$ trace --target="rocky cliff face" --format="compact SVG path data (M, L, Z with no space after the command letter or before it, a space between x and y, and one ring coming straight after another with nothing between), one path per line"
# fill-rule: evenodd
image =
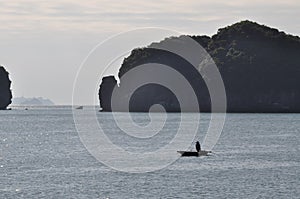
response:
M300 112L300 38L296 36L291 36L272 28L249 21L245 21L220 29L217 34L211 37L205 36L190 36L195 40L202 45L214 60L221 74L225 87L227 98L227 108L228 112ZM126 85L122 77L131 69L145 63L158 63L170 66L178 71L188 80L195 91L199 102L200 110L208 112L211 110L210 97L204 81L184 59L169 52L149 48L137 49L133 50L130 56L125 59L119 71L120 87L116 90L127 90L121 85ZM163 88L156 85L148 85L136 90L131 97L129 107L129 111L148 111L149 107L154 104L161 104L168 111L181 111L175 96ZM113 77L107 77L103 79L99 93L100 105L104 111L111 111L110 103L112 90L116 85L115 81ZM124 100L129 93L123 92L119 93L123 93L118 100ZM132 77L129 83L134 84L136 78ZM172 42L175 38L164 40L163 42ZM121 105L117 110L126 110Z
M0 110L5 110L10 103L11 103L12 95L10 88L11 82L9 78L9 74L8 73L4 68L3 66L0 66Z
M99 93L100 103L100 107L102 107L104 111L111 111L111 98L113 89L117 86L117 82L113 76L107 76L109 77L104 77L100 86Z

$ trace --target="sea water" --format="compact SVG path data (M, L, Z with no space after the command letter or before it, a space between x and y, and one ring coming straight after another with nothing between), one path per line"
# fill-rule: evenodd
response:
M92 156L81 141L74 123L71 107L32 107L27 110L23 108L14 108L13 110L0 112L0 198L299 198L300 194L300 114L227 114L225 124L220 138L211 156L203 157L179 157L174 163L159 170L143 173L122 172L111 168ZM150 151L154 152L174 138L181 114L173 113L167 114L167 121L165 126L150 144L145 139L141 142L131 136L117 134L116 126L111 113L104 113L95 113L100 124L108 134L108 138L121 147L129 151ZM198 132L195 138L203 141L210 118L210 114L202 114ZM131 118L140 126L146 125L151 121L148 113L133 113ZM155 117L166 117L162 114L156 113ZM82 111L83 117L88 110L77 110ZM193 150L193 142L189 149ZM84 117L88 122L89 118Z

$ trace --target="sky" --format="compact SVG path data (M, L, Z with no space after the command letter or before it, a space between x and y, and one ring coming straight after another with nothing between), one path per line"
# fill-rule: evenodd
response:
M100 43L114 35L139 28L154 27L176 31L183 34L200 35L214 35L218 29L246 19L277 28L293 35L300 35L300 0L234 0L230 1L220 0L150 0L93 0L89 1L75 0L0 0L0 63L9 71L12 84L13 97L42 97L50 99L59 105L67 105L72 104L72 95L74 82L81 65L92 49ZM85 104L94 104L94 100L82 98L78 103ZM108 71L109 74L116 73L116 71ZM103 70L103 66L99 65L99 70Z

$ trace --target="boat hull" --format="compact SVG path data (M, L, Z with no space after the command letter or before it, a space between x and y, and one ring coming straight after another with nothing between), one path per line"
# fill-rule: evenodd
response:
M176 151L182 155L180 156L187 157L193 157L206 156L211 152L209 151L203 151L205 150L197 152L193 151Z

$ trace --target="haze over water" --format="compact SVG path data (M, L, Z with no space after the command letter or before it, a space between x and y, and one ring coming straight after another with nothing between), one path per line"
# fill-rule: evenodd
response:
M125 113L114 113L127 128L123 133L117 126L112 113L99 112L99 88L102 76L117 75L124 59L135 48L141 48L169 37L183 35L206 35L210 37L218 33L218 29L242 21L246 24L250 21L273 28L237 28L236 37L232 37L230 28L229 33L207 42L208 37L202 37L212 53L220 56L217 61L228 61L228 74L233 75L232 61L236 60L236 69L240 72L231 80L244 80L249 88L237 81L226 87L237 92L230 104L245 106L250 108L240 112L286 112L299 110L299 67L298 60L300 27L299 20L300 0L233 0L229 1L213 0L208 1L190 0L186 1L178 0L149 1L143 0L99 0L95 1L69 0L42 1L38 0L10 0L0 2L0 67L4 65L5 70L0 87L6 85L4 91L0 90L0 101L10 102L10 89L14 98L19 97L34 98L41 97L53 100L57 106L7 106L13 109L0 111L0 199L31 198L143 198L300 198L300 133L300 114L227 114L223 131L216 145L211 149L213 154L203 157L181 157L177 150L195 150L194 143L198 140L203 144L210 120L210 114L202 113L200 122L192 119L200 113L183 113L189 120L182 123L185 131L193 130L192 125L200 125L195 137L183 137L191 140L186 147L178 147L187 140L181 138L174 149L162 153L156 152L170 143L176 135L182 116L178 113L152 113L155 120L164 123L164 127L158 133L159 125L154 123L150 138L137 138L129 134L134 130L137 136L139 131L131 126ZM136 162L143 164L138 173L131 173L136 170L112 147L105 147L111 143L101 143L99 159L92 154L79 131L74 114L76 112L86 128L85 135L94 147L98 137L93 137L88 133L96 133L93 115L102 127L105 135L111 142L132 155L150 153L157 155L155 160L147 155L145 160ZM146 113L131 113L132 119L138 127L148 126L152 118ZM199 61L197 51L189 47L189 51L183 50L184 54L183 59L194 58ZM169 85L179 84L178 90L186 91L176 76ZM217 96L216 99L228 106L231 97L224 99ZM192 104L191 95L182 94L188 105ZM176 161L169 165L165 160L176 157ZM97 111L92 114L89 105L97 106ZM257 103L260 111L253 110L252 102ZM250 63L248 72L242 69L245 63ZM101 50L96 54L91 53L96 46ZM257 38L252 44L248 43L247 38ZM263 30L262 37L256 35L258 29ZM83 67L85 63L91 63L92 69ZM110 159L114 168L106 162L102 159ZM258 90L264 86L271 86L259 93ZM203 75L208 79L215 83L216 79ZM160 30L155 35L150 29ZM160 71L153 76L164 76ZM158 92L153 92L154 99L158 96ZM263 51L268 56L258 56ZM169 57L167 61L179 62ZM259 38L266 38L267 45ZM148 72L142 78L151 77ZM145 99L141 98L141 105L145 104ZM270 65L270 70L261 70ZM268 82L269 76L275 84ZM141 95L145 98L152 99L147 95ZM157 100L159 103L171 101ZM198 62L194 67L201 68ZM129 99L127 92L124 99ZM107 105L113 104L109 99ZM282 109L278 111L280 104ZM271 105L274 109L268 109Z

